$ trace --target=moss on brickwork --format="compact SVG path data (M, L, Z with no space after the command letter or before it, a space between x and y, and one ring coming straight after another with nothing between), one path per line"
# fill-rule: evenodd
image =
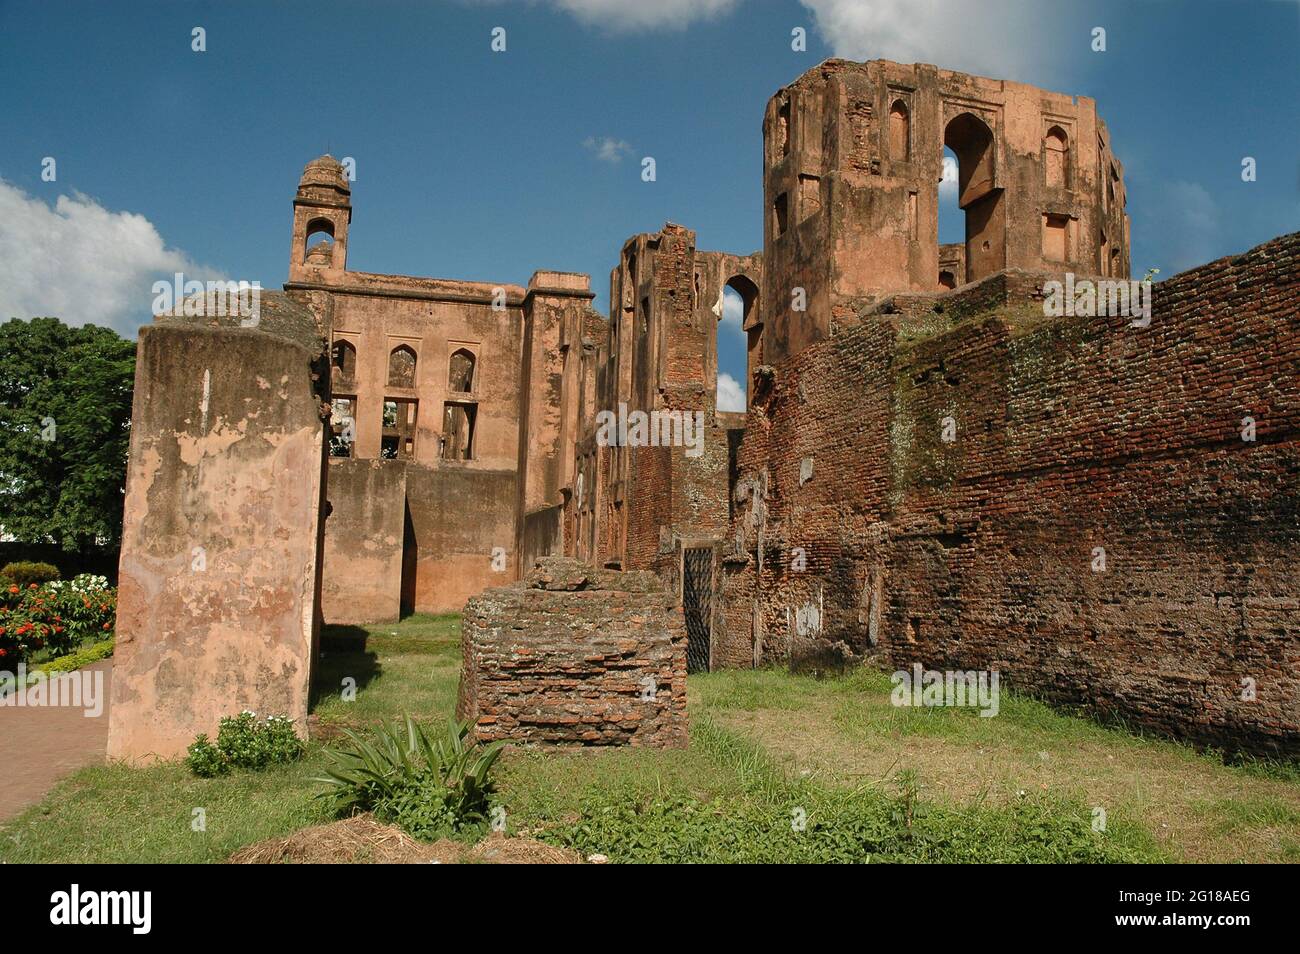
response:
M763 543L788 540L811 554L806 575L796 579L769 558L760 579L752 566L727 584L743 610L727 617L747 629L756 610L763 628L759 657L784 660L789 652L787 614L818 591L822 642L839 638L859 652L866 644L861 576L882 579L877 649L891 665L998 670L1009 684L1061 705L1082 705L1158 733L1183 736L1233 749L1294 754L1300 741L1293 705L1300 679L1288 649L1297 639L1297 417L1300 411L1295 303L1300 292L1300 234L1159 283L1149 326L1135 328L1127 318L1044 315L1041 275L1025 273L946 296L897 296L830 341L814 344L776 370L784 381L797 371L807 400L785 392L767 430L747 433L741 460L747 474L767 469L777 478ZM815 476L807 489L793 488L802 456L816 456ZM944 443L939 429L945 414L956 419L956 442ZM1241 699L1244 678L1260 687L1256 700ZM862 536L868 527L881 529L874 544ZM1254 440L1241 433L1249 416Z

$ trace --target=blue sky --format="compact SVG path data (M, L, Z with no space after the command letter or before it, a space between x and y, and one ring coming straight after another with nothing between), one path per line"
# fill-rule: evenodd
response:
M279 287L286 277L292 194L304 163L324 151L357 160L349 266L360 270L523 283L537 267L590 272L604 312L609 272L624 238L672 220L696 229L700 247L746 253L761 248L761 116L774 90L830 55L919 61L1096 97L1127 172L1135 273L1157 266L1163 276L1296 229L1300 213L1300 7L1298 0L1126 0L1119 2L860 0L379 0L375 2L85 2L0 0L0 318L52 313L71 321L110 324L127 334L148 318L153 278L181 267ZM722 337L722 369L743 380L743 341L731 326ZM639 160L655 157L658 181L641 182ZM1257 159L1258 181L1241 181L1242 157ZM506 28L507 52L492 53L490 30ZM1106 53L1089 48L1095 25L1107 29ZM794 27L808 30L807 52L790 49ZM190 50L194 26L206 29L207 52ZM57 160L57 180L41 181L43 158Z

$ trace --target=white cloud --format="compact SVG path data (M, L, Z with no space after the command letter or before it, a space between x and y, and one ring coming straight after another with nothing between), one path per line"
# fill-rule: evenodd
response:
M1043 46L1041 29L1042 9L1051 5L1031 0L833 0L799 0L812 13L815 28L837 57L858 61L883 58L905 63L926 62L945 68L1003 79L1031 80L1034 61ZM1086 37L1080 41L1086 51Z
M717 410L725 412L742 412L746 410L745 390L739 382L729 374L723 372L718 375L716 396L717 400Z
M1052 12L1039 0L799 0L812 16L813 26L836 56L852 60L886 58L906 63L924 62L1001 79L1047 82L1053 65L1061 58L1060 42L1043 43L1042 36L1054 36L1047 21ZM679 29L729 14L747 0L530 0L567 13L585 25L616 33ZM1086 33L1079 41L1079 50L1087 51L1090 38ZM503 0L478 0L487 4Z
M111 212L83 193L58 196L54 208L0 178L0 320L53 315L72 325L91 323L110 326L130 337L140 325L152 321L152 282L183 271L186 279L214 280L226 277L211 269L196 264L182 251L166 248L156 228L144 216L128 212Z
M727 330L743 336L744 301L740 294L729 286L724 286L723 293L723 303L721 319L721 324Z
M607 137L588 137L583 143L584 147L593 152L597 159L611 163L618 163L626 155L632 151L631 145L624 140Z
M711 19L729 12L739 4L740 0L548 0L552 5L570 14L583 23L618 32L631 32L639 30L664 28L681 29L695 21Z
M953 156L944 155L942 161L942 174L939 186L940 197L944 200L955 199L957 194L958 174L958 166L957 161Z

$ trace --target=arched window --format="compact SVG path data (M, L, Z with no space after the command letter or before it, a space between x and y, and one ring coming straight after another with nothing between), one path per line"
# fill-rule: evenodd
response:
M331 356L332 376L338 382L351 381L355 378L356 364L356 350L354 345L345 340L338 340L333 344Z
M958 276L959 284L976 281L1005 267L1006 255L1005 217L1002 211L1003 189L996 185L996 145L992 129L983 119L970 112L964 112L951 119L945 127L943 145L951 151L956 167L956 204L964 214L965 276ZM940 208L940 239L942 243L944 211ZM945 193L942 185L939 190L941 203Z
M415 376L417 360L414 350L406 345L400 345L392 350L389 357L388 374L388 385L394 387L411 388L415 387Z
M722 412L744 412L747 407L746 395L754 370L761 362L761 344L762 326L758 320L757 302L759 291L757 285L748 277L741 273L728 278L723 288L718 325L715 329L716 381L716 409Z
M889 117L890 156L894 160L907 161L910 157L910 134L909 113L905 102L899 98L891 105Z
M1067 186L1069 171L1069 155L1068 138L1063 130L1058 126L1052 126L1044 138L1044 153L1046 185L1053 188L1063 188Z
M454 352L451 356L449 364L448 390L455 392L472 392L474 383L475 357L469 350L461 348Z
M327 219L315 219L308 223L304 236L303 253L303 261L307 264L326 268L331 267L333 261L334 241L334 223ZM320 239L313 245L313 238Z

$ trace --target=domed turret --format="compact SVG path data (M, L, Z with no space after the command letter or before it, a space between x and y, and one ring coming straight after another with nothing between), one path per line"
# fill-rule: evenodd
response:
M347 233L351 217L350 187L344 165L327 153L311 161L304 168L294 201L294 220L290 264L290 281L318 281L324 273L346 271ZM314 242L313 238L324 236L324 241Z
M345 195L350 195L350 189L343 165L330 155L326 154L309 162L304 169L299 185L300 194L316 189L330 189Z
M332 262L333 249L331 241L322 240L310 247L305 257L305 264L317 267L329 267Z

